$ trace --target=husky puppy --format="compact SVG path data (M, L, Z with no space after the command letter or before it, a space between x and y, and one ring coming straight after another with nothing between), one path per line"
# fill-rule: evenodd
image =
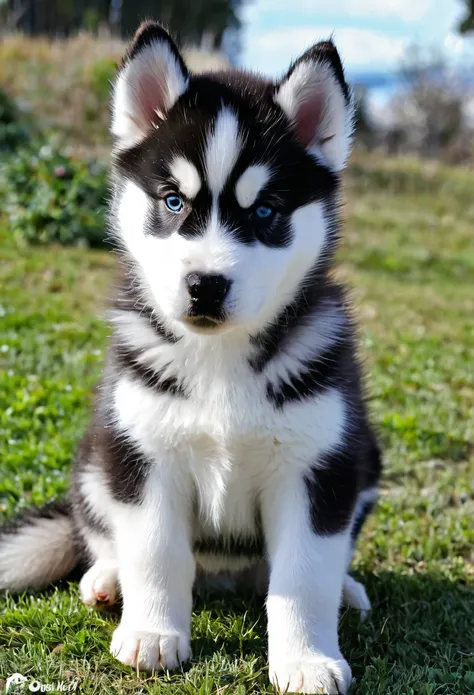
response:
M13 590L40 588L66 575L81 559L88 567L80 586L84 603L113 603L121 592L124 610L110 650L122 662L144 670L173 669L189 659L192 594L196 568L208 573L233 572L265 560L269 569L267 600L270 680L278 690L308 693L347 693L352 673L338 646L338 619L342 598L364 611L370 607L363 587L347 575L354 542L374 501L380 470L379 448L368 420L351 316L344 291L330 276L339 234L339 200L342 173L350 150L353 114L351 97L336 48L331 41L318 43L301 56L278 83L240 71L193 75L166 30L149 21L138 30L119 70L113 93L112 130L115 137L109 227L121 254L124 279L111 313L113 335L90 426L77 454L69 498L29 513L0 532L0 587Z

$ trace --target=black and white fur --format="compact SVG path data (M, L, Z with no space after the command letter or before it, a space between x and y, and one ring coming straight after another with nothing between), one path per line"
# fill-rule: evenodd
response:
M112 128L115 139L110 230L120 250L124 280L111 314L113 336L91 423L75 461L70 495L66 502L33 512L0 531L0 588L39 588L67 574L82 557L89 564L80 586L85 603L113 602L120 589L124 610L110 648L121 662L144 669L174 668L189 658L192 591L197 568L209 573L228 572L268 562L269 574L267 599L270 679L281 691L347 693L352 674L338 647L338 617L342 598L364 611L370 607L364 588L347 574L355 539L375 499L380 469L378 446L368 421L352 321L344 291L330 276L339 231L338 212L341 177L350 149L352 130L351 97L336 48L330 41L317 44L300 57L277 85L254 75L236 71L191 75L173 41L159 25L148 22L139 29L120 68L114 90ZM182 200L183 208L174 213L165 206L169 196Z

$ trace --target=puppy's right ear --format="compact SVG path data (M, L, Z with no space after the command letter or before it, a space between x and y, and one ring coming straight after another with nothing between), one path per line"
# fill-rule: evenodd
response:
M353 104L349 87L346 83L342 64L335 45L330 41L321 41L308 50L294 63L285 77L276 87L275 99L291 121L295 134L308 151L322 156L329 167L338 173L344 168L351 148L353 128Z
M120 148L130 147L140 142L159 121L165 119L167 112L187 89L189 76L189 72L177 47L167 32L157 22L143 22L137 31L124 58L115 83L113 95L111 131L117 139Z

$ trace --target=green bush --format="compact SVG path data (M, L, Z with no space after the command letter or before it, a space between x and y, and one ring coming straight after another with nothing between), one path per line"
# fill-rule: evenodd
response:
M31 146L17 151L14 156L10 156L0 167L0 199L4 199L2 206L8 217L12 233L19 239L38 243L57 242L64 244L103 245L105 235L105 202L107 191L106 167L97 163L92 164L65 156L48 143L44 143L37 149Z
M57 242L67 245L83 245L98 246L103 244L105 239L105 221L107 186L107 175L105 166L97 162L91 163L79 158L66 156L58 145L41 134L35 133L22 122L14 104L0 92L0 151L4 152L0 165L0 209L7 218L11 232L18 240L39 243Z

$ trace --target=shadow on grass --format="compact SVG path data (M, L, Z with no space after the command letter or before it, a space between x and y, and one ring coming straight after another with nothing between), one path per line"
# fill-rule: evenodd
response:
M405 692L443 694L474 693L474 655L471 650L474 642L473 608L474 592L461 583L424 573L407 576L384 571L378 574L355 573L356 578L366 586L373 608L366 621L361 621L357 611L345 607L342 612L340 626L341 649L351 665L356 683L350 693L391 693L391 684L419 679L420 688ZM195 599L195 619L193 650L196 658L203 660L210 659L216 651L222 651L230 657L267 656L266 619L264 601L250 594L211 593Z
M341 649L351 666L356 682L350 694L367 695L458 695L474 693L474 654L473 590L461 583L427 573L420 573L409 576L383 571L376 575L363 571L354 574L365 585L374 609L363 623L355 610L343 608L340 627ZM193 615L193 665L214 661L221 682L227 684L235 678L229 671L229 664L245 661L254 663L254 673L265 673L267 661L266 617L264 601L250 593L209 592L195 597ZM58 633L69 642L64 632L66 618L67 631L85 631L84 644L71 640L66 657L89 658L106 650L111 633L119 619L118 611L101 613L101 626L91 612L82 616L74 610L58 624ZM67 588L63 584L40 594L45 600L21 615L20 623L30 636L15 630L16 638L11 632L5 633L10 647L25 644L27 639L35 639L35 613L40 610L45 625L52 630L49 642L55 642L52 616L47 605L53 599L56 588ZM8 623L13 629L16 619L15 612L9 614ZM70 608L80 599L70 595ZM119 668L126 676L128 668Z
M373 609L367 620L361 623L353 610L345 610L342 617L340 630L342 650L351 664L355 678L366 682L367 692L386 692L382 690L372 690L369 686L372 671L377 683L382 686L384 677L387 683L403 682L408 673L418 674L420 688L409 692L448 694L474 692L474 654L473 591L463 583L427 573L421 573L410 576L385 571L378 574L359 574L357 578L365 584ZM432 689L422 689L422 685L431 685Z

